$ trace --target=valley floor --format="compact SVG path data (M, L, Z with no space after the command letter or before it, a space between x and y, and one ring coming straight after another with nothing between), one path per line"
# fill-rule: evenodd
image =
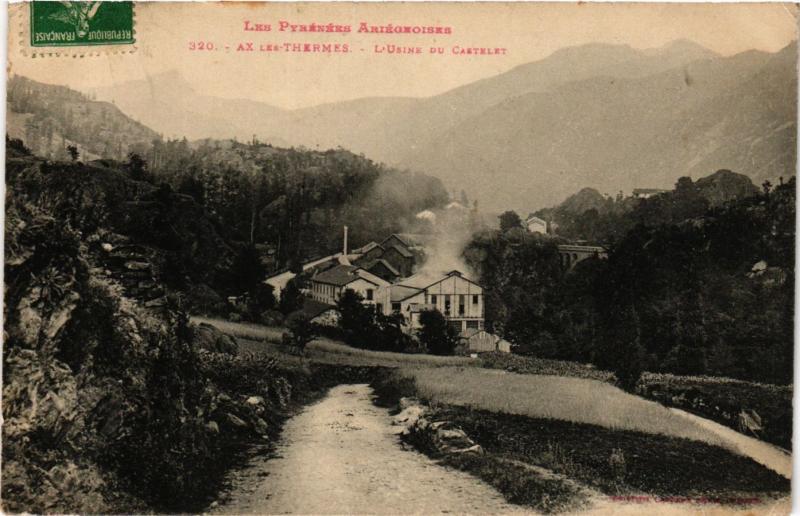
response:
M289 356L276 341L277 329L223 322L223 330L236 337L242 352L296 361L303 367L319 366L340 372L352 368L381 369L380 380L341 376L346 385L333 386L324 399L309 406L286 423L276 449L257 456L228 476L228 488L212 509L218 513L496 513L546 511L603 514L729 513L784 514L790 511L788 480L791 476L791 457L776 447L741 434L705 419L622 392L596 376L597 372L566 368L563 376L553 376L551 364L540 373L519 374L495 369L478 359L408 355L360 350L324 338L310 344L305 357ZM386 407L397 403L399 396L414 396L430 403L432 416L460 427L487 452L466 465L434 453L429 457L415 450L429 451L401 435ZM615 453L627 458L627 469L609 481L607 467ZM760 500L746 505L712 502L717 499ZM530 496L517 496L520 487L531 487ZM379 392L379 407L367 382ZM531 468L531 479L516 476ZM502 464L511 461L519 467L509 470Z
M262 456L256 458L233 478L229 499L216 508L215 512L243 514L289 513L302 514L362 514L366 513L409 514L453 512L458 513L492 513L525 512L524 508L506 503L502 495L470 474L443 467L419 452L404 449L397 436L400 427L392 426L388 410L374 406L371 400L371 390L366 384L334 386L327 396L287 422L274 459Z

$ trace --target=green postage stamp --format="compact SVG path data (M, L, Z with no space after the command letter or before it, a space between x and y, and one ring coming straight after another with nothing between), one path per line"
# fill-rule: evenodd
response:
M32 1L30 8L31 46L36 47L49 47L128 44L134 43L133 14L133 2L129 1L99 1L89 2L67 1Z

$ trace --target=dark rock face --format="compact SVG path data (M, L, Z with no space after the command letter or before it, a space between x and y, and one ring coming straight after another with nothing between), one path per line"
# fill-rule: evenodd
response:
M229 250L223 241L193 209L179 210L185 199L172 205L173 193L149 206L164 216L163 225L181 234L170 251L157 245L164 237L161 223L149 227L124 224L127 217L147 215L124 203L126 199L142 199L158 193L150 184L136 182L113 170L99 172L81 164L49 163L31 157L9 160L5 226L6 260L5 266L2 500L9 512L196 512L219 482L232 450L247 440L273 434L288 403L293 400L291 388L280 402L251 406L244 401L256 394L268 399L268 388L286 384L285 374L260 363L237 361L235 341L207 328L192 329L164 280L171 256L185 256L190 267L185 276L215 279L220 272L207 256L214 255L224 263ZM210 375L219 366L238 380L254 377L252 384L217 383ZM220 431L234 418L243 423L231 434Z
M758 189L747 176L733 172L729 170L718 170L718 171L706 177L698 179L695 184L701 195L708 200L711 206L719 206L728 201L750 197L758 193Z
M123 171L72 163L55 163L29 157L8 160L9 196L43 207L47 212L83 234L92 251L98 251L98 265L110 271L109 275L123 283L128 295L148 302L163 295L153 289L152 283L166 284L174 290L184 290L201 283L213 288L225 285L234 256L234 252L202 209L191 197L172 192L166 187L156 187L149 183L131 180Z

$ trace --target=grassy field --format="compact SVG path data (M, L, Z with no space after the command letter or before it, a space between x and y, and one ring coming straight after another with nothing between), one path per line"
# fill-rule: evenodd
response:
M203 316L191 316L190 321L196 324L205 323L213 325L223 332L234 337L258 341L259 340L265 340L279 343L285 329L277 327L270 327L257 324L242 322L233 322L222 319L202 317Z
M467 357L382 352L360 349L323 337L319 337L307 345L306 359L325 363L357 366L410 367L420 366L437 367L449 366L478 367L482 365L480 360ZM231 322L224 320L192 316L191 321L196 324L203 323L211 324L223 332L236 338L241 351L257 354L264 354L284 357L288 360L301 360L287 353L287 349L280 344L282 335L285 329L277 327L269 327L248 323Z
M645 373L637 385L636 392L640 395L668 406L673 406L713 420L719 423L740 431L738 416L742 410L753 410L760 416L762 429L755 434L758 438L787 449L791 449L792 427L792 407L793 391L792 386L783 386L769 385L724 378Z
M400 374L414 379L419 396L431 402L462 406L503 413L597 425L611 429L630 430L686 438L716 444L722 443L714 434L677 416L661 405L627 393L609 384L595 380L538 375L524 375L479 368L448 367L435 369L427 368L404 369Z
M614 373L598 369L591 365L567 361L546 359L499 352L481 353L480 358L483 367L491 369L498 369L510 372L523 374L546 375L592 379L612 383L616 380Z
M734 499L747 498L758 504L785 495L791 489L789 480L749 459L723 448L702 442L649 433L604 428L600 426L474 410L453 406L434 408L437 420L447 420L461 428L485 450L487 456L521 461L565 476L608 495L641 494L715 499L724 504L735 503ZM466 470L475 473L474 466L467 464Z

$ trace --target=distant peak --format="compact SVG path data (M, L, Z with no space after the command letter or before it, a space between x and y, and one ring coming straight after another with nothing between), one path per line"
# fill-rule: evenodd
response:
M146 80L152 84L160 86L167 86L174 91L195 91L192 86L177 69L172 69L164 72L152 75Z
M685 38L681 38L669 42L659 48L649 49L652 51L663 53L678 53L704 55L712 56L718 54L694 41Z

